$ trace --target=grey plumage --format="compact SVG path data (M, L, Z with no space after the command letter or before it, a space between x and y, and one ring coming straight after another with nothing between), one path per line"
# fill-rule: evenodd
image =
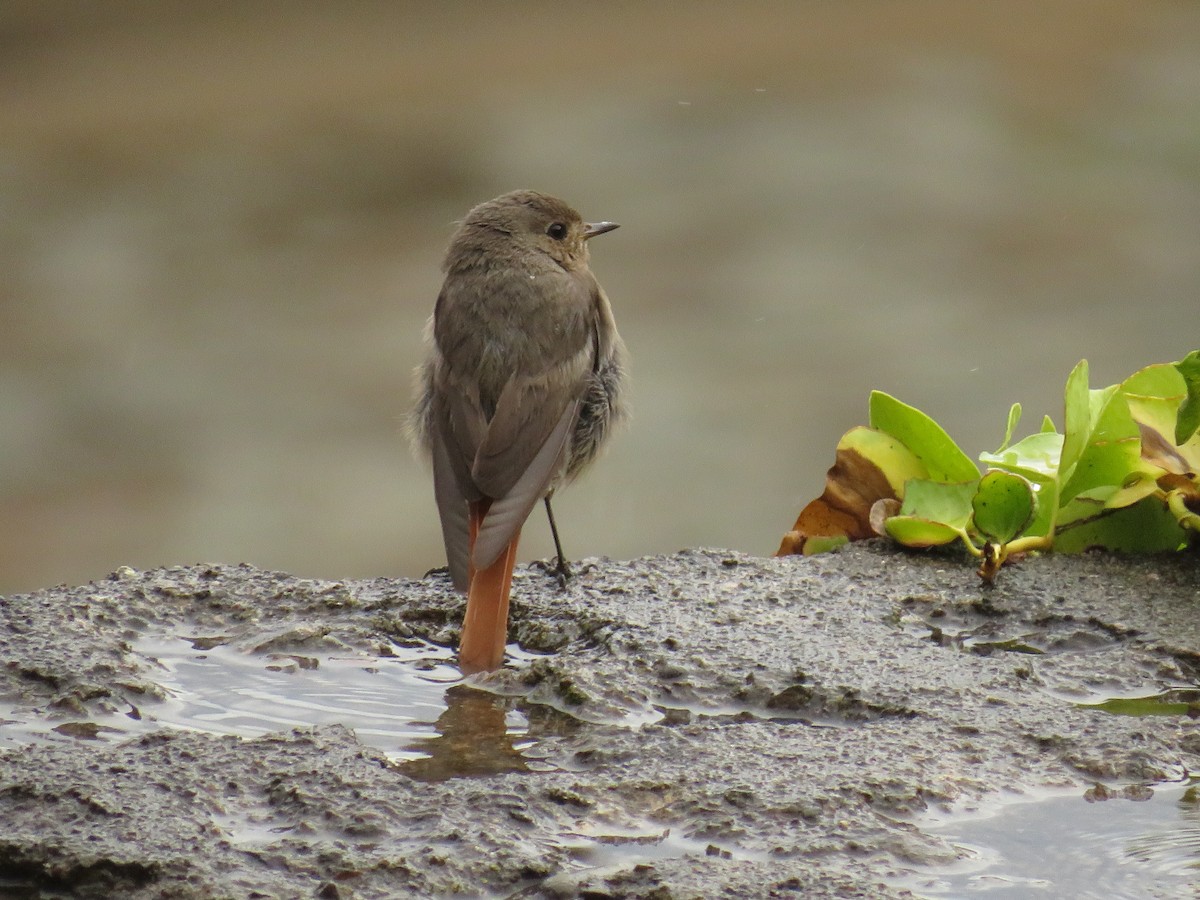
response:
M491 564L518 533L534 504L581 473L625 414L622 393L625 349L616 329L608 299L588 267L587 239L616 227L610 223L588 224L562 200L531 191L517 191L476 206L457 227L442 265L446 275L427 333L429 356L418 372L417 403L410 421L414 441L432 456L436 495L450 571L456 587L466 590L470 565L480 570ZM485 499L492 501L480 526L472 554L469 550L468 504Z

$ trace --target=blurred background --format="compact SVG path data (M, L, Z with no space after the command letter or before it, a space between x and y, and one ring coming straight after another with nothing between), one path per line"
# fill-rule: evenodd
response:
M452 223L475 203L520 186L562 195L587 217L623 223L592 246L592 265L608 292L632 356L634 421L590 474L555 503L569 555L623 558L702 544L770 554L805 502L820 493L839 435L866 419L868 391L879 387L931 413L972 456L999 444L1010 402L1026 405L1025 433L1048 411L1061 422L1061 388L1073 364L1089 358L1095 387L1200 347L1200 10L1195 2L1013 0L1003 3L475 3L7 2L0 6L0 593L101 577L118 566L244 561L309 577L414 576L444 562L429 473L407 450L401 426ZM537 515L526 529L525 559L551 554L545 522Z

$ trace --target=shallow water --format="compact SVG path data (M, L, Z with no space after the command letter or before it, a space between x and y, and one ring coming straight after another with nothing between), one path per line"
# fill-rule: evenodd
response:
M998 900L1032 897L1129 898L1194 896L1200 888L1200 798L1189 784L1167 784L1099 792L1107 799L1097 799L1094 791L1047 792L982 804L977 808L919 824L925 831L942 836L959 850L963 857L953 867L924 873L903 884L923 897L957 897L979 894Z
M451 705L446 698L476 695L499 710L498 726L508 738L518 742L529 723L521 713L505 708L503 699L466 687L449 649L425 642L391 645L391 655L287 653L251 653L229 645L208 646L200 640L161 634L139 639L133 647L167 697L123 712L92 714L83 723L46 710L0 706L0 750L32 740L80 739L117 740L163 727L250 738L273 732L320 725L341 724L353 730L361 741L399 762L428 756L419 743L437 738L437 723Z
M133 648L166 697L131 709L68 718L49 710L0 706L0 752L31 741L117 741L164 727L248 738L315 725L344 724L411 778L430 780L552 770L538 747L545 733L561 734L579 724L566 713L526 699L500 696L474 686L457 671L450 649L419 640L390 646L386 655L347 652L254 652L174 634L155 634L135 642ZM958 897L986 893L990 898L1051 897L1173 897L1200 888L1200 799L1196 785L1180 784L1045 791L983 802L951 813L931 813L914 823L925 832L942 837L960 852L960 861L949 867L923 869L900 876L894 884L928 897ZM718 845L655 821L581 822L578 830L559 835L578 872L597 873L657 859L698 855L756 859L761 856L725 841ZM744 714L748 711L706 707L675 700L653 710L632 710L608 723L635 728L675 710L698 716ZM223 821L232 841L250 846L276 839L267 815ZM511 646L509 664L528 666L533 656Z
M414 741L433 734L433 724L446 708L446 688L463 680L448 649L425 643L392 647L395 656L283 654L251 654L226 645L198 651L186 638L154 637L136 643L136 652L157 661L163 670L158 682L170 695L167 701L142 712L162 726L255 738L267 732L339 723L352 729L363 743L385 752L395 760L421 755L405 748ZM516 730L523 726L515 713L510 724Z
M251 654L224 645L199 651L182 638L156 637L139 642L135 649L163 666L162 684L171 698L143 714L150 723L248 737L305 725L339 723L353 729L363 742L382 751L409 776L429 780L552 769L540 756L530 710L553 715L547 708L476 689L458 672L449 649L422 642L393 647L394 656ZM1193 792L1184 803L1187 783L1103 791L1038 792L1021 798L989 802L953 814L932 816L921 828L947 839L963 856L951 869L922 873L907 885L926 897L951 897L985 893L991 898L1050 897L1172 897L1200 885L1200 807ZM661 858L710 854L754 857L746 850L689 837L684 830L646 821L641 828L603 826L560 836L581 870L603 870ZM686 709L693 715L722 715L737 711L672 703L665 708ZM623 724L635 728L657 717L630 711ZM531 656L510 646L510 664L527 665ZM242 823L239 833L253 842L253 823Z

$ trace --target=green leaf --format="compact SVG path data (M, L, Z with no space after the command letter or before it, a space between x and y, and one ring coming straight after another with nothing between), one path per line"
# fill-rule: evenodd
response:
M838 535L834 536L814 536L809 538L804 544L803 555L808 556L832 551L849 542L849 538L844 535Z
M965 530L971 518L973 511L971 503L979 483L978 479L960 483L948 483L932 480L914 479L905 486L905 496L899 515L904 516L917 516L944 523L958 530Z
M1187 387L1182 376L1174 365L1162 364L1147 367L1134 374L1120 386L1126 398L1131 416L1141 433L1141 458L1160 475L1167 472L1184 475L1200 471L1200 435L1194 434L1182 444L1174 444L1173 438L1178 429L1178 412L1181 404L1187 397Z
M995 544L1006 544L1022 534L1034 519L1037 505L1037 499L1032 485L1028 480L1014 473L993 469L984 475L972 500L974 529Z
M1080 708L1101 710L1112 714L1132 716L1187 716L1193 714L1199 704L1172 699L1174 692L1135 698L1113 698L1099 703L1089 704L1077 704Z
M850 451L858 454L864 461L877 469L897 497L902 496L905 483L910 479L926 477L928 473L917 457L898 439L879 430L858 426L846 433L838 445L838 452ZM852 473L856 478L864 479L868 476L866 471L856 470Z
M947 483L914 478L905 487L904 501L898 515L886 519L883 526L889 535L906 546L923 547L949 544L959 537L970 544L966 529L972 514L971 500L978 485L978 480L962 483Z
M1158 487L1153 477L1145 476L1137 476L1132 478L1123 486L1106 498L1105 505L1110 508L1119 508L1131 505L1155 493Z
M1178 411L1178 418L1176 423L1175 440L1176 445L1183 445L1194 435L1200 426L1200 349L1191 353L1181 361L1174 364L1176 369L1182 377L1186 385L1187 395Z
M993 454L981 454L980 459L986 466L1007 471L1025 478L1033 487L1037 498L1035 518L1025 529L1025 534L1032 536L1045 536L1053 530L1059 505L1058 464L1061 453L1063 436L1055 432L1042 431L1025 438L1001 453Z
M1042 431L1026 437L1014 445L1000 452L980 454L980 461L986 465L1020 474L1028 478L1032 476L1055 478L1058 474L1063 445L1063 436L1053 432Z
M886 520L884 526L887 533L891 538L908 547L928 547L948 544L963 536L962 532L942 523L918 517L896 516Z
M1137 467L1140 448L1139 433L1129 413L1127 402L1115 385L1097 390L1087 390L1087 365L1086 360L1078 364L1069 377L1065 397L1065 422L1063 447L1058 470L1059 502L1065 509L1076 495L1104 488L1108 494L1114 493ZM1065 518L1073 518L1078 509Z
M937 423L924 413L880 391L873 391L870 398L870 426L897 438L922 462L931 480L943 482L973 481L979 477L979 469Z
M1065 404L1063 441L1058 469L1064 479L1069 477L1075 464L1083 452L1091 433L1091 407L1088 386L1088 365L1086 360L1081 360L1069 375L1065 391Z
M1067 553L1078 552L1093 548L1101 548L1122 552L1158 552L1179 550L1186 542L1187 536L1169 509L1156 498L1150 497L1132 505L1117 509L1107 510L1102 514L1066 524L1055 533L1054 550Z
M1112 385L1106 388L1089 391L1089 399L1091 440L1096 441L1114 440L1137 434L1137 429L1133 424L1126 405L1122 402L1119 385Z
M1119 493L1119 489L1109 485L1081 492L1060 507L1055 524L1056 530L1060 532L1064 529L1080 525L1086 520L1108 514L1112 509L1130 505L1136 501L1130 498L1126 503L1110 504L1108 501Z
M1145 367L1130 375L1120 386L1125 393L1132 395L1165 398L1173 398L1178 401L1186 394L1186 385L1182 375L1174 364L1154 364Z
M1016 428L1021 418L1022 408L1020 403L1014 403L1010 408L1004 439L1002 444L996 452L1000 453L1009 446Z
M1057 433L1057 429L1049 415L1045 415L1040 428L1040 432L1045 433Z
M1091 391L1089 395L1090 425L1086 443L1067 481L1060 489L1060 503L1065 509L1077 495L1086 494L1093 499L1100 496L1099 489L1104 489L1106 497L1114 493L1126 483L1130 476L1141 468L1141 444L1139 431L1130 414L1127 399L1116 385L1102 390ZM1067 519L1076 517L1068 514Z
M1186 395L1186 386L1182 376L1173 365L1160 364L1146 367L1133 374L1120 385L1121 392L1125 395L1132 419L1140 426L1151 429L1169 441L1176 431L1179 407Z

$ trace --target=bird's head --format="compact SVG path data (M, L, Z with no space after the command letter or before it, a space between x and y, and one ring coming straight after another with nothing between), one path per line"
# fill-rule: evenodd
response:
M550 195L528 190L520 190L505 194L472 209L460 227L459 234L496 235L496 240L512 241L516 249L532 250L546 254L566 270L585 269L589 258L587 240L617 228L618 224L610 222L586 223L578 212L563 201Z

